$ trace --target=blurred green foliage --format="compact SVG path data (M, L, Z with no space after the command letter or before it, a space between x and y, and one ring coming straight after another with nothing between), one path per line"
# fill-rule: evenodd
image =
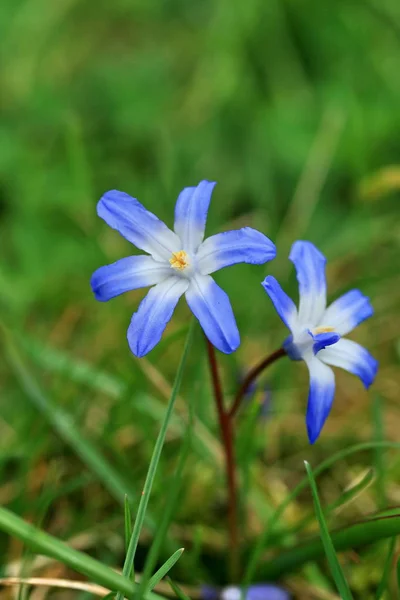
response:
M218 181L211 206L208 232L249 224L267 233L278 245L278 259L264 267L236 266L216 276L231 298L242 335L242 346L236 356L222 359L227 391L232 394L237 373L280 344L286 334L259 283L268 272L277 276L288 291L297 292L287 255L291 244L297 238L311 239L327 254L330 297L356 286L370 295L377 315L354 335L380 359L381 367L373 394L380 394L375 406L352 376L338 374L338 392L332 415L317 446L309 449L303 423L307 389L307 375L300 365L277 365L267 377L272 393L272 419L260 426L248 452L257 459L252 473L243 467L247 493L252 490L245 538L256 538L270 513L303 476L303 458L314 464L344 446L373 438L397 440L400 423L398 401L400 316L399 242L400 138L400 4L395 0L229 0L99 0L2 0L0 7L0 256L0 309L3 321L14 331L50 401L68 411L84 437L94 441L108 460L140 488L179 358L189 313L183 303L161 344L144 363L131 359L124 331L143 292L133 292L102 306L94 301L88 282L94 268L132 253L131 247L96 216L96 203L103 192L114 187L132 194L171 226L174 203L180 190L205 178ZM123 510L75 457L74 448L65 444L33 406L5 354L0 363L0 501L65 538L90 529L92 552L114 565L123 556ZM189 545L182 558L182 578L193 584L213 576L198 556L223 552L224 489L221 482L214 414L208 387L202 339L199 334L182 394L195 394L198 426L195 451L186 475L171 537ZM367 454L341 463L318 485L323 499L330 503L373 462L378 480L332 523L349 523L384 506L398 504L400 465L398 454ZM351 564L347 574L358 597L368 600L379 581L385 557L378 549L367 549L359 565ZM163 488L175 467L185 427L177 416L167 444L150 506L153 517L163 510ZM313 510L310 493L297 499L281 525L289 529ZM301 577L311 585L334 589L322 571L304 569ZM10 560L20 553L6 539L0 549ZM101 521L108 538L96 536L95 525ZM301 598L302 584L295 578L289 581ZM287 545L290 535L274 541L274 547ZM185 400L181 401L179 415L185 415Z

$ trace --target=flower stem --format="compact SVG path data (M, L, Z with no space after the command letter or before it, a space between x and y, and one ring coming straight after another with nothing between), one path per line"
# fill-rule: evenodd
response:
M240 387L236 395L228 415L230 419L234 419L238 410L241 405L243 397L249 387L258 376L269 366L280 358L286 355L286 351L282 348L280 348L266 357L250 370Z
M236 581L238 577L239 553L239 547L237 497L237 489L234 447L234 437L232 425L232 420L228 412L224 409L223 391L219 375L216 355L214 347L207 339L207 349L211 376L219 423L225 456L225 460L226 476L228 488L228 512L230 563L229 562L231 583Z

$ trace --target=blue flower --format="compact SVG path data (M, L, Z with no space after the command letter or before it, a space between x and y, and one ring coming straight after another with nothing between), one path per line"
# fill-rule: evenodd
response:
M292 333L282 345L291 359L305 361L310 372L310 387L306 420L309 439L312 444L316 441L331 409L335 391L334 373L328 365L340 367L358 376L367 389L372 383L377 373L378 363L367 350L355 342L342 337L351 331L358 325L374 313L368 298L358 290L351 290L339 298L326 309L326 298L325 257L312 243L305 241L298 241L293 244L289 258L295 266L299 287L300 298L298 311L293 302L282 289L274 277L268 276L262 284L273 303L281 319Z
M291 596L287 591L282 588L272 584L264 583L258 583L250 586L246 589L245 594L243 594L243 590L239 587L234 585L228 586L219 590L211 586L202 586L200 592L200 596L202 600L241 600L242 596L246 600L290 600Z
M229 299L225 292L218 286L210 275L221 268L238 263L262 264L274 258L276 253L274 244L260 232L248 227L215 235L203 241L209 205L215 182L202 181L195 187L185 188L179 195L175 209L175 223L173 232L153 214L146 210L138 201L127 194L119 191L109 191L100 200L97 207L98 215L109 225L135 246L149 255L130 256L96 270L91 279L91 285L97 301L106 301L127 291L149 286L153 286L141 303L137 312L133 315L127 334L130 348L135 356L142 357L153 349L160 340L180 297L185 294L188 305L200 323L209 341L222 352L230 353L236 350L241 341Z

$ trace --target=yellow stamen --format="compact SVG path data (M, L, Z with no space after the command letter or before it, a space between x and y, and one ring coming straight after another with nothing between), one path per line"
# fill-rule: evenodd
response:
M189 265L189 258L186 252L182 250L181 251L173 253L171 258L169 261L172 267L173 268L177 270L182 271Z
M330 326L326 327L318 327L314 330L314 334L318 334L325 333L333 332L334 331L334 327L329 327Z

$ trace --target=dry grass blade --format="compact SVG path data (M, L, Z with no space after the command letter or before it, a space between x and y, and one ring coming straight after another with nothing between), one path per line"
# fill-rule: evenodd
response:
M102 586L92 583L88 583L80 581L74 581L65 579L33 577L29 578L13 577L7 577L5 578L0 578L0 586L30 585L35 586L54 587L82 591L90 593L97 596L104 597L111 591Z

